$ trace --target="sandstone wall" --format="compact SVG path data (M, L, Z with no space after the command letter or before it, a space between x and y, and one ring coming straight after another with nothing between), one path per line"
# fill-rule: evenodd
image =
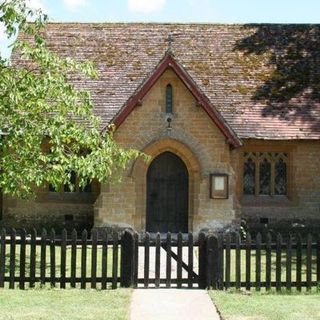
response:
M302 225L310 229L320 227L320 141L276 141L272 142L257 140L248 140L243 147L233 151L231 157L232 165L237 174L237 196L241 209L242 217L247 220L250 225L259 229L267 217L268 224L271 228L282 229L286 229L297 226ZM289 158L288 175L288 196L265 196L246 198L242 193L242 172L243 155L244 151L287 152Z
M164 151L170 151L178 155L185 163L188 169L189 175L189 231L195 231L207 227L218 228L232 224L235 220L234 199L232 193L227 200L214 200L209 198L209 173L229 173L230 189L234 188L234 174L230 165L229 148L225 138L203 109L197 105L195 99L173 71L167 70L145 97L141 106L137 106L134 110L116 131L115 138L120 145L127 148L135 148L141 150L150 155L151 160ZM115 185L103 186L95 208L95 224L100 225L112 225L131 226L138 230L145 230L146 200L146 176L148 165L139 160L124 173L122 185ZM167 129L168 124L166 120L165 107L165 90L168 83L172 84L174 101L173 106L173 116L171 124L171 130Z
M141 106L137 106L115 133L115 139L122 147L140 149L150 156L150 161L163 152L170 151L179 156L186 164L189 175L189 231L196 231L209 228L216 229L238 226L241 217L247 220L250 225L259 229L267 217L269 226L289 228L295 223L316 226L320 226L320 141L278 141L244 140L244 146L235 150L231 150L224 136L195 100L189 91L172 71L168 69L145 97ZM146 216L146 177L149 164L140 159L130 165L124 173L121 183L100 186L96 184L91 195L81 193L69 194L51 194L47 188L39 190L37 198L33 200L19 200L4 196L2 200L2 218L0 226L21 227L78 227L105 226L132 227L138 230L145 230ZM289 155L288 177L289 187L287 196L244 197L242 193L243 155L245 151L260 152L285 152ZM209 177L210 173L229 173L229 199L209 199ZM173 88L173 115L170 130L166 121L165 104L165 88L170 83ZM67 221L66 215L73 215L73 222Z
M73 228L81 229L86 228L92 228L94 220L93 217L94 207L93 205L99 192L99 186L95 184L92 194L79 192L71 193L57 193L49 192L48 187L38 190L36 198L27 200L17 199L7 196L3 196L2 215L2 219L0 222L0 226L5 227L23 228L30 229L34 227L39 230L44 227L47 229L53 227L58 231L65 227L70 230Z

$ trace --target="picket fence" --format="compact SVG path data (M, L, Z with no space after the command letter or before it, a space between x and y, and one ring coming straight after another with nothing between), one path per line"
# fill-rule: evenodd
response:
M47 232L44 228L38 237L36 229L28 233L24 230L17 232L13 228L8 232L2 228L0 235L0 287L17 288L23 289L37 285L64 288L81 288L114 289L118 287L153 287L202 288L227 289L231 288L251 290L269 290L273 287L277 290L309 290L320 287L320 240L310 234L303 238L300 234L294 236L277 234L273 238L269 232L263 237L258 233L254 238L248 233L244 241L238 233L216 235L208 233L190 234L160 234L138 233L128 230L108 234L94 229L90 232L83 230L80 235L75 229L69 235L65 229L58 237L53 229Z

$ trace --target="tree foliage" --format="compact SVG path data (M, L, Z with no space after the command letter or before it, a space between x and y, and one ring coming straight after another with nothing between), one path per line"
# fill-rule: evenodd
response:
M34 193L35 188L51 184L57 189L63 184L68 184L71 188L75 187L70 182L71 173L75 172L78 178L79 186L83 186L95 179L101 182L105 182L119 177L129 161L134 159L140 155L138 151L122 149L113 139L113 129L101 134L99 119L93 113L93 108L89 92L75 88L68 80L68 75L77 73L90 78L98 77L92 63L79 63L71 59L62 58L53 53L47 48L45 39L41 35L48 17L40 11L35 11L28 8L24 0L11 0L0 3L0 23L4 24L7 36L12 38L19 33L27 36L17 38L12 45L13 54L18 54L23 63L18 66L10 66L6 60L1 57L0 64L0 125L1 135L0 146L1 150L0 165L0 188L6 193L23 198Z

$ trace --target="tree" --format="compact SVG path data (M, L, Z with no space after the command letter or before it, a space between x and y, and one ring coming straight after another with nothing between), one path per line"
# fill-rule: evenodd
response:
M0 3L0 21L5 27L6 33L9 38L16 36L18 32L27 36L17 38L12 45L13 53L19 54L23 63L17 67L9 65L5 59L0 58L0 125L1 135L0 146L1 150L0 165L0 187L5 193L20 197L25 197L34 194L35 187L51 184L57 189L63 184L67 184L71 188L75 188L70 181L71 173L76 173L81 188L96 178L100 182L105 182L119 178L129 161L138 157L140 153L135 150L125 150L118 146L114 140L112 126L106 133L101 133L99 120L93 113L93 108L89 92L76 89L68 80L68 75L76 73L93 78L98 76L91 63L78 63L71 59L64 59L49 51L41 34L47 20L46 16L39 10L35 11L28 8L24 0L10 0Z

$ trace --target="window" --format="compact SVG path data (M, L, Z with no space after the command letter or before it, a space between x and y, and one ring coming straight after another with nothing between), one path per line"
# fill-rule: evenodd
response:
M168 114L172 114L173 110L173 97L172 88L171 84L168 84L166 88L166 113Z
M244 195L252 195L259 196L268 195L270 196L287 195L287 172L288 154L279 152L248 152L244 154L243 186L243 191Z
M82 188L78 185L78 181L75 172L71 172L70 182L75 186L72 191L70 187L68 184L63 185L62 192L67 193L83 192L90 193L91 191L91 184L89 183L85 186ZM60 190L56 190L50 183L49 186L49 191L52 192L60 192Z
M66 192L76 192L77 187L76 185L77 181L76 180L76 176L75 172L71 172L70 181L71 184L74 185L74 189L71 189L69 185L67 184L66 183L63 187L63 191Z

